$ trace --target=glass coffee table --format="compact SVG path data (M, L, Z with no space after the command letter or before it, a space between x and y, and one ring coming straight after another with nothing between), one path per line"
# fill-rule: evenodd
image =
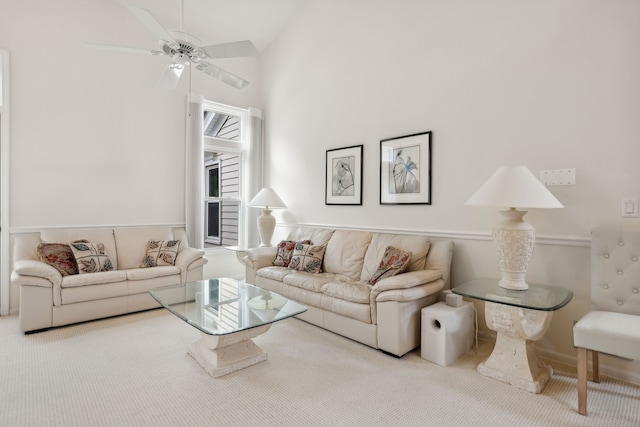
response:
M273 323L305 312L307 307L273 292L230 278L219 278L191 282L184 285L175 285L154 289L149 292L159 303L179 318L201 331L201 338L190 345L188 353L201 364L210 375L216 378L263 361L267 359L267 354L251 340L268 331Z

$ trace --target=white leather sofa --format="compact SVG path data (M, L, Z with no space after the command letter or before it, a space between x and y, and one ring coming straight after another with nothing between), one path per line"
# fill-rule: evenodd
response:
M394 355L401 356L420 345L421 309L440 300L441 290L449 288L453 242L448 240L433 241L426 235L406 235L352 230L299 227L290 233L287 240L294 241L310 240L314 245L326 245L321 273L310 273L272 264L278 248L266 247L249 249L244 259L247 282L283 295L308 306L308 310L297 317L303 320ZM371 286L368 282L377 268L388 245L413 253L405 272L383 279Z
M11 278L13 284L20 285L20 309L19 314L21 331L27 332L154 308L161 306L147 293L150 289L202 279L203 265L207 263L204 251L189 247L184 228L163 227L135 227L72 229L46 229L34 234L19 234L14 237L13 250L14 267ZM79 274L65 275L48 263L41 261L37 250L39 243L68 243L80 240L96 243L101 243L112 265L112 270ZM148 240L180 240L175 264L140 268L146 255Z

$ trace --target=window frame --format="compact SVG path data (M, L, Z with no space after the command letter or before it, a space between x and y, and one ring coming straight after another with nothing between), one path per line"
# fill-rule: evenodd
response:
M201 167L204 183L201 198L201 211L205 215L199 223L199 233L203 238L203 246L205 247L209 244L218 245L222 244L222 239L217 243L207 242L207 216L205 211L208 207L208 202L212 200L220 201L220 222L222 222L222 211L223 201L238 202L238 223L237 228L238 236L237 245L244 248L247 244L247 230L248 218L245 200L246 186L249 180L246 174L249 143L248 138L248 132L249 110L222 104L207 100L203 100L201 112L203 116L206 111L224 114L236 117L240 120L240 136L238 140L233 140L205 135L205 128L201 128L202 153L234 154L238 156L239 168L238 175L238 197L220 197L216 198L208 197L209 186L207 173L208 167L203 162ZM222 234L222 224L220 223L219 228ZM218 182L221 187L222 183L219 178ZM220 177L221 166L218 171Z

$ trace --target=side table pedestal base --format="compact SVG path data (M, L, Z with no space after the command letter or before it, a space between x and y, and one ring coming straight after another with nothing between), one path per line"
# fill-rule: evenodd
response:
M477 371L483 375L512 385L523 390L533 393L540 393L550 378L553 372L551 367L543 364L539 361L534 349L535 342L513 337L498 333L495 347L491 355L477 367Z
M551 321L552 312L533 310L491 302L485 302L485 315L488 328L497 332L496 344L490 356L477 367L478 372L484 375L509 384L532 393L540 393L553 374L552 367L542 364L539 360L535 351L535 341L539 340L545 333Z

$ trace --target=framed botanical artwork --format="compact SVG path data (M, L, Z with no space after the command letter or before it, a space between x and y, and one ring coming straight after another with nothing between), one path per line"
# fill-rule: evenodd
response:
M359 145L345 148L326 150L326 172L325 205L362 205L362 172L363 168L362 161L363 145Z
M403 136L381 140L380 151L380 204L431 204L431 131Z

